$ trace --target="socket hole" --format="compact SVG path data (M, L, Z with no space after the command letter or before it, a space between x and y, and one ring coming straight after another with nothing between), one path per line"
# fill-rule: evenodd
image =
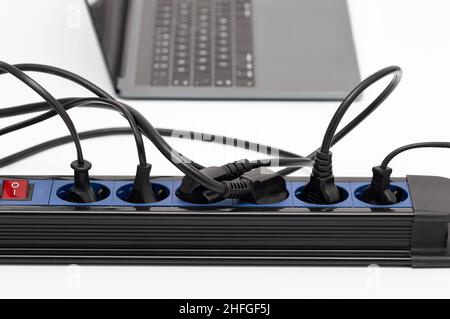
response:
M110 192L109 188L101 184L97 183L91 183L91 185L96 195L97 201L95 202L98 202L103 200L109 197L111 192ZM75 203L79 203L70 198L70 192L74 185L73 183L62 186L58 189L57 194L58 198L59 198L64 201Z
M156 183L152 183L152 185L153 191L157 200L157 202L160 202L168 198L170 194L170 190L166 187L160 184ZM117 197L123 201L127 202L131 204L128 200L132 191L133 187L133 184L129 184L122 186L117 192Z
M345 201L349 198L349 192L345 189L343 187L337 186L340 196L340 200L332 204L323 204L316 202L318 201L313 201L309 199L305 198L305 196L303 196L304 187L305 186L298 188L295 193L296 198L307 203L317 205L325 205L325 206L329 205L333 205L341 203Z
M390 189L395 195L397 199L397 203L396 204L400 203L408 199L408 193L402 188L398 186L392 185L391 184ZM370 201L370 202L365 199L363 195L366 190L371 186L369 185L365 185L356 189L355 193L355 197L359 200L367 204L373 205L384 206L390 206L388 205L380 205L373 201Z

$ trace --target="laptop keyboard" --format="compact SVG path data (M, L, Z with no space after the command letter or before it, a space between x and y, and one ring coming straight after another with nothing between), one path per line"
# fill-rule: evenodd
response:
M255 83L253 42L252 19L253 13L252 0L157 0L157 6L154 30L153 52L151 72L151 86L200 87L253 87Z

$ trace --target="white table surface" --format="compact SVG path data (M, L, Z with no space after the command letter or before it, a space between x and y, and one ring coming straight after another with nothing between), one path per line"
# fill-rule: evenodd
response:
M450 269L424 270L377 268L186 267L60 267L0 266L0 297L149 297L172 298L299 298L334 297L450 297ZM369 176L371 167L379 163L386 154L397 146L419 141L450 140L448 101L450 65L450 43L448 39L450 2L446 0L349 0L351 16L362 75L366 76L384 66L396 64L404 68L404 79L396 92L379 110L334 149L336 176ZM330 102L237 102L131 101L132 105L148 117L155 126L192 130L235 136L281 147L302 154L307 154L320 144L325 129L338 103ZM1 20L0 59L12 63L34 62L54 65L74 71L113 93L112 86L90 21L82 0L0 0ZM88 141L83 143L86 158L95 164L91 174L133 175L137 161L134 145L130 136ZM392 162L395 177L415 174L450 176L450 156L448 150L411 151ZM73 146L69 145L42 154L0 170L0 174L71 174L70 162L76 158ZM58 118L43 124L0 138L2 156L56 136L66 135L66 129ZM246 157L255 158L254 154L223 147L176 141L170 141L178 150L207 165L218 164ZM70 112L79 131L96 128L127 125L120 116L111 112L96 110L75 110ZM0 106L6 107L40 100L30 90L7 75L0 78ZM85 91L63 80L32 74L58 97L87 95ZM156 175L179 175L178 171L148 144L148 154ZM348 116L357 114L375 93L375 89L355 105ZM16 119L0 119L0 127L11 123Z

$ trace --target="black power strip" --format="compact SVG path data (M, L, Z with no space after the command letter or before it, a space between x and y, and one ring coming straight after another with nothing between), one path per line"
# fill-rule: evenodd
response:
M403 72L396 66L387 67L371 75L355 87L342 102L330 122L320 148L306 157L282 150L241 140L202 135L201 142L214 142L252 150L273 157L254 161L244 160L220 166L205 167L174 150L163 137L174 137L172 130L154 128L144 116L132 107L119 101L91 82L71 72L50 66L31 64L10 65L0 60L0 74L9 73L40 95L45 102L0 109L0 118L39 112L44 113L0 129L0 136L20 130L58 115L64 122L71 135L42 143L0 159L0 168L59 145L74 143L77 158L71 165L74 171L73 177L2 177L0 201L0 262L13 264L26 263L73 264L165 264L282 265L371 265L426 267L450 267L448 232L450 217L450 181L444 178L412 176L402 179L391 179L390 161L399 154L412 149L427 147L450 148L449 142L430 142L407 145L390 153L379 166L374 167L372 179L334 178L331 147L340 141L381 105L399 84ZM121 134L133 134L139 161L135 176L128 178L111 177L93 178L88 175L92 164L84 158L81 140ZM104 129L78 133L67 111L76 107L94 107L117 111L127 120L129 127ZM47 73L72 81L95 94L95 98L68 98L58 100L24 71ZM150 178L151 166L148 161L143 136L149 139L163 156L183 173L184 177ZM339 131L339 126L346 112L366 89L387 76L393 76L388 85L366 108ZM288 175L306 166L312 166L311 178L292 178ZM283 167L279 172L266 171L270 168ZM183 136L197 136L194 132L184 132Z
M438 177L410 176L405 179L394 179L392 185L402 191L402 200L394 205L375 205L362 201L360 195L370 182L369 178L339 178L336 183L344 195L341 202L330 205L309 204L300 200L301 192L308 178L287 178L289 197L278 203L260 205L231 200L206 205L183 202L175 195L182 178L152 178L154 189L164 189L165 193L159 202L148 204L133 204L122 200L122 192L132 185L133 178L119 177L93 178L93 183L109 190L102 201L91 204L75 204L64 200L64 189L73 182L69 177L0 177L0 183L15 181L26 181L33 187L25 200L0 200L0 264L61 264L224 265L309 265L332 266L364 266L375 264L383 266L450 267L450 253L448 249L448 231L450 219L450 180Z

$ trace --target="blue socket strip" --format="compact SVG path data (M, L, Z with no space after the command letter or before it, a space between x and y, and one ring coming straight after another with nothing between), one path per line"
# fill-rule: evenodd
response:
M30 186L30 195L28 200L4 200L0 199L0 207L5 206L56 206L76 207L80 206L105 207L167 207L192 208L196 207L201 208L254 208L258 207L267 209L300 208L320 209L325 208L383 208L387 209L392 208L412 208L412 204L409 187L407 181L391 183L394 188L402 192L402 201L394 205L388 205L384 206L368 204L359 199L359 196L371 181L363 182L338 182L337 184L345 198L342 202L331 205L317 205L304 202L299 199L306 182L287 182L287 186L289 193L289 197L280 203L264 205L260 205L242 202L235 200L228 199L218 203L206 205L188 203L180 199L176 196L176 192L180 185L180 178L175 179L153 180L155 192L160 192L164 195L164 199L159 202L150 204L136 204L126 202L126 197L130 190L132 185L133 180L125 181L95 181L94 187L105 187L108 191L106 197L99 202L87 204L80 204L69 202L64 199L64 191L71 187L72 182L68 180L43 180L37 179L29 180ZM3 189L3 180L0 178L0 189Z

